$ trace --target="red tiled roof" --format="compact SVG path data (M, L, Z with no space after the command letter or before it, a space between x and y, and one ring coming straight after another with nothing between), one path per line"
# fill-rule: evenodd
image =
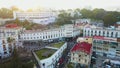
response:
M93 36L93 39L105 40L116 41L118 40L116 38L112 38L101 36Z
M82 43L78 43L71 49L72 53L74 51L83 51L89 54L91 53L91 50L92 44L90 44L86 42L80 42Z
M104 37L102 36L93 36L94 39L104 39Z
M4 27L9 28L15 28L19 26L16 24L8 24Z

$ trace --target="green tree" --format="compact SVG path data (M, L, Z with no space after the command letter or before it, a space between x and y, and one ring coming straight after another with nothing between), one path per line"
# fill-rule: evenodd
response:
M11 10L14 11L19 11L19 8L16 6L11 6Z
M71 20L72 19L70 15L71 14L63 11L58 15L57 21L56 19L56 24L59 25L69 24L72 23Z
M92 13L93 14L91 10L85 9L83 9L79 12L82 14L82 18L92 18L93 17Z
M11 37L8 37L7 40L8 43L10 43L14 41L15 39Z
M22 68L22 63L19 57L19 53L18 55L17 50L15 47L12 54L13 55L10 63L11 63L10 68Z
M105 15L107 14L105 10L103 9L96 9L98 8L95 9L92 11L93 15L94 20L95 19L102 20Z
M4 18L2 19L7 18L12 18L13 17L13 13L12 10L5 8L1 8L0 11L0 18Z
M117 19L113 14L109 13L103 17L103 19L105 26L115 25L113 24L118 21Z
M14 21L14 23L18 25L19 26L23 25L22 24L21 22L17 17Z

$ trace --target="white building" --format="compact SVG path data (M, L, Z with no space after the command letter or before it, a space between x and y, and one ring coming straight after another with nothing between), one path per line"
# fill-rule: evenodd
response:
M76 28L73 24L68 24L63 26L64 30L65 37L74 37L80 34L80 30L77 26Z
M6 21L11 21L15 19L0 19L0 25L2 25L6 23Z
M37 12L14 12L13 15L15 20L17 18L22 21L25 20L27 20L31 22L42 24L46 24L54 22L57 16L57 13L56 13L52 11L41 11Z
M39 59L35 53L33 53L38 62L39 66L42 68L55 68L56 61L57 63L61 57L63 52L67 47L67 43L64 43L59 49L57 48L57 50L53 55L47 58L40 60L42 59ZM56 48L52 47L50 48L52 49L56 49ZM49 48L51 47L47 47Z
M8 42L6 38L1 38L0 41L0 59L5 58L10 56L13 50L15 43L14 41L10 43Z
M74 27L71 23L71 25L69 24L64 26L63 26L59 28L51 29L42 31L38 30L33 31L33 30L28 31L30 30L28 30L24 32L20 35L20 39L24 41L37 40L47 40L60 38L67 37L74 37L80 34L80 29L78 27Z
M28 30L21 34L20 37L21 40L25 41L29 40L27 41L32 40L43 40L56 39L62 37L64 37L64 30L59 28L57 29L53 29L41 31L39 30L34 30L36 31L30 30L31 31Z
M15 45L19 45L17 43L19 39L19 34L21 33L22 29L22 27L18 27L17 25L13 24L9 24L4 27L0 27L0 58L4 58L10 56L13 48L14 46ZM10 38L15 39L11 42L8 42L8 38Z
M0 38L6 38L11 37L15 39L17 42L19 38L19 33L20 35L23 29L22 27L19 27L15 24L9 24L4 27L0 27Z
M86 24L86 23L90 24L91 22L91 20L89 19L77 19L75 23L78 24Z
M102 56L111 57L113 58L114 57L120 57L120 48L119 41L117 41L117 38L112 38L100 36L94 36L93 39L93 51L97 52L95 53L101 55Z
M91 36L89 37L96 36L101 36L115 38L120 38L120 31L116 29L112 29L102 28L84 28L83 31L83 36Z

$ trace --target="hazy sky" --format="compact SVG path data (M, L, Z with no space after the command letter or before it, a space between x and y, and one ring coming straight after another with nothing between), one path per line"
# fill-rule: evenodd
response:
M0 0L0 8L3 7L8 7L8 8L12 6L16 6L24 10L28 9L29 8L45 7L58 9L62 9L77 8L86 7L91 6L93 8L108 8L112 7L112 8L116 7L116 8L120 7L120 0Z

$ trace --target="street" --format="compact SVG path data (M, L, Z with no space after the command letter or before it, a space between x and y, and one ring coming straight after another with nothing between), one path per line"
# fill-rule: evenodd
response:
M63 58L63 61L58 63L60 63L58 66L58 68L65 68L65 65L69 62L70 56L68 56L68 52L69 54L72 47L73 47L75 43L74 42L76 41L70 41L72 42L67 42L67 48L64 52L61 58L62 60Z

